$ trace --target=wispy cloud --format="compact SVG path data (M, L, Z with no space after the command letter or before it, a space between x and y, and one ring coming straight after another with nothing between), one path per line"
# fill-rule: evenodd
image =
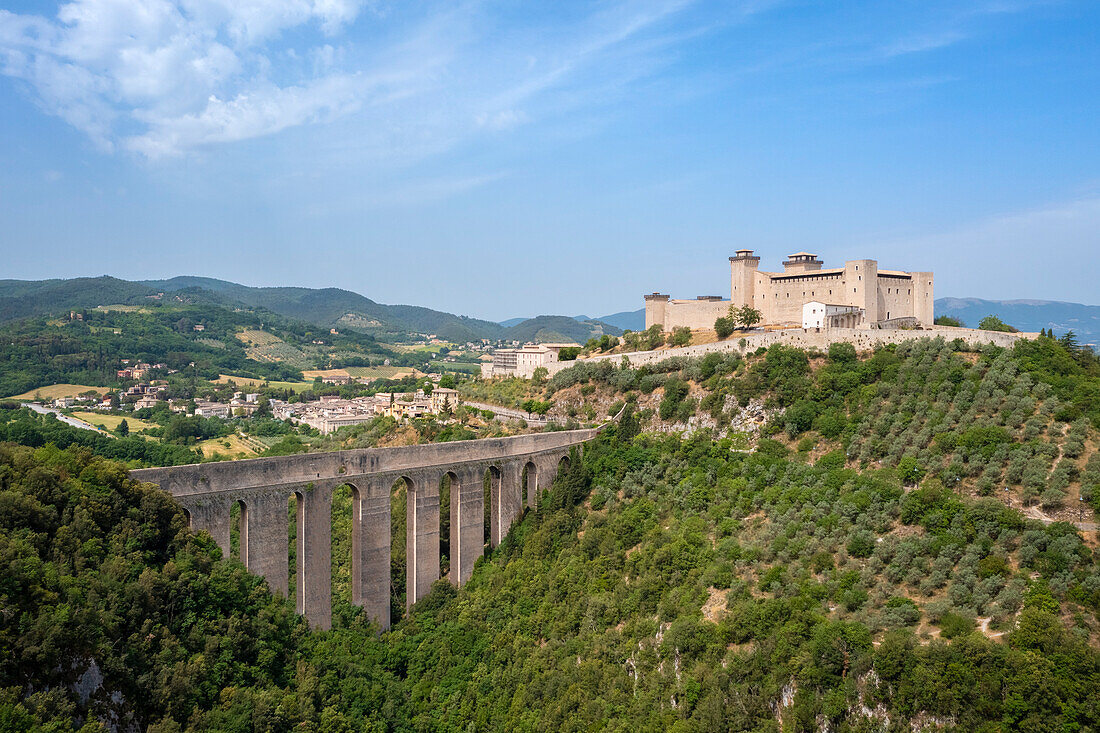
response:
M1017 289L1016 297L1044 297L1065 299L1066 292L1095 293L1095 268L1089 267L1100 244L1100 197L1094 194L986 217L943 231L884 244L889 249L906 252L926 262L953 262L953 268L937 273L937 293L957 296L1006 297L1006 283ZM1051 273L1051 260L1068 263L1082 263L1081 267L1065 267L1055 277L1042 277L1039 273ZM1037 273L1022 290L1019 284L1020 272Z
M496 35L486 7L478 2L443 5L404 25L392 17L404 7L371 14L348 33L365 7L363 0L72 0L61 5L55 18L0 12L0 72L25 81L42 108L81 130L106 151L121 148L152 158L178 155L198 148L273 134L291 127L330 121L362 111L365 123L381 118L382 127L421 128L440 122L431 134L438 146L476 131L501 133L532 121L537 98L576 82L576 77L604 61L609 79L645 72L645 49L626 49L627 44L692 4L692 0L626 0L571 17L549 14L540 22Z
M303 83L281 86L271 81L272 71L266 43L284 31L315 22L322 34L333 34L357 16L362 3L357 0L75 0L61 5L55 19L0 11L0 71L29 83L42 107L83 131L106 150L120 143L149 155L175 154L192 144L261 134L309 119L343 104L344 88L338 78L307 78ZM229 95L230 103L218 103L218 95Z
M892 57L940 49L957 43L967 38L967 34L958 29L951 28L932 33L912 36L899 39L889 44L882 49L882 54L887 57Z

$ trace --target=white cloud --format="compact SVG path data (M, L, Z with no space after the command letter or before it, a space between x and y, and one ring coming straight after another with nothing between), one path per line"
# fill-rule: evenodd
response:
M267 86L253 89L224 101L212 95L199 113L162 118L152 114L144 118L151 128L147 133L124 139L125 147L151 158L158 158L208 144L232 142L271 134L290 127L321 120L341 114L357 106L355 77L331 76L301 87L285 87Z
M304 74L300 81L280 87L267 78L272 67L263 42L286 30L314 21L328 35L355 19L363 2L353 0L73 0L60 6L55 20L0 11L0 71L29 83L45 111L58 115L108 149L123 140L125 147L151 155L174 154L206 141L235 140L276 131L348 108L348 76L331 71L333 52L320 47L326 76ZM127 133L137 125L147 128L136 136Z
M361 29L372 41L337 36L368 6L365 0L68 0L53 19L0 11L0 72L26 81L44 111L60 116L105 149L122 148L150 158L172 157L205 146L269 135L291 127L334 120L357 112L358 134L342 139L343 144L438 151L474 134L496 134L585 105L599 105L624 92L634 80L654 71L683 36L656 30L696 0L627 0L536 15L537 20L500 27L490 8L477 0L420 8L397 7L400 19L373 13L374 27ZM731 12L743 14L756 8L750 3Z

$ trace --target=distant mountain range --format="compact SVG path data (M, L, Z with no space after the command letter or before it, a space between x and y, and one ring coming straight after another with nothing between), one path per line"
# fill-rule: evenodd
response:
M981 319L988 315L995 315L1005 322L1023 331L1034 332L1043 329L1052 329L1059 336L1070 330L1074 331L1081 343L1096 345L1100 343L1100 307L1066 302L1038 300L986 300L974 298L941 298L936 300L934 306L936 316L949 316L961 320L966 326L976 327Z
M253 287L213 278L181 276L165 280L128 281L106 276L97 277L38 281L0 280L0 321L63 313L71 309L92 308L102 305L131 305L177 301L264 309L280 315L327 328L344 328L376 334L435 334L440 338L460 342L485 338L525 341L585 341L593 336L621 334L621 330L613 325L593 320L580 321L564 316L542 316L505 325L410 305L384 305L355 292L334 288L317 289L298 287Z

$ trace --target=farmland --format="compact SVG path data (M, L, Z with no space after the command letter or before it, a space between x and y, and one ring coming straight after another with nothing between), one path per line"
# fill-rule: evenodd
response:
M78 419L111 432L115 431L120 423L125 419L131 433L143 432L148 429L159 427L155 424L132 417L86 411L72 411L71 416Z
M258 455L255 450L239 436L234 434L228 436L209 439L198 443L197 447L202 450L204 458L211 458L218 454L232 458L249 458Z
M215 380L210 380L214 384L225 384L232 382L241 387L260 387L264 385L279 389L289 389L299 393L308 390L313 386L311 382L273 381L268 381L260 379L245 377L225 375L224 374Z
M103 394L109 391L106 387L102 387L65 383L41 387L9 398L16 400L34 400L39 399L50 400L65 397L75 397L88 392L94 392L98 394Z

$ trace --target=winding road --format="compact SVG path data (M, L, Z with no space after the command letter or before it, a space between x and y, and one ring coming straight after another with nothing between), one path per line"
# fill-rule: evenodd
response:
M64 414L59 410L55 408L46 407L40 404L31 402L25 402L21 405L41 414L54 414L61 421L73 427L94 431L112 437L116 436L91 424L79 419Z

